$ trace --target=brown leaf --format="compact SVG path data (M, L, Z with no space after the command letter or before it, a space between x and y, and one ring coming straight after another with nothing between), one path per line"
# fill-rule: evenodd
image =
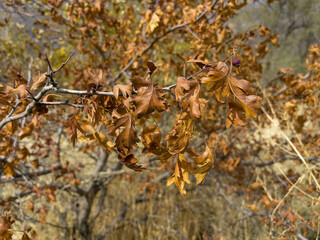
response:
M41 76L39 72L37 73L33 76L30 90L33 91L38 89L44 86L46 82L46 80L47 78L45 74L41 74Z
M263 184L259 182L255 182L251 184L251 187L255 189L258 188L262 187L263 185Z
M117 130L123 129L117 137L115 142L120 158L123 159L130 155L134 146L137 146L137 142L139 142L140 141L136 134L135 129L134 130L135 123L133 119L131 118L130 114L127 114L123 115L119 118L109 127L108 132L111 136L115 136Z
M91 140L92 139L93 138L97 140L100 145L104 147L107 151L111 151L113 149L114 145L114 143L106 136L100 131L96 131L92 125L89 122L85 121L81 121L81 127L85 133L86 132L88 131L92 134L90 135L85 135L81 136L82 138ZM91 139L91 135L92 137Z
M258 206L254 204L246 204L246 207L250 208L252 212L253 211L255 213L257 213L259 210L259 206Z
M9 230L11 227L11 225L16 221L12 219L11 216L5 215L6 216L2 216L2 220L0 222L0 239L8 240L12 239L13 232Z
M169 132L165 139L167 142L167 146L168 150L172 155L183 152L187 147L189 143L190 138L193 136L193 126L192 119L190 118L188 113L184 112L182 112L182 113L176 116L174 128L173 130Z
M150 77L157 68L155 64L151 62L147 62L148 69L147 73L148 75L149 73Z
M186 168L188 168L192 169L192 168L189 164L185 158L182 154L178 154L178 159L176 164L175 171L173 175L167 179L167 186L170 186L173 182L177 186L182 196L186 194L185 183L191 184L190 183L188 170L187 172Z
M162 151L161 152L161 148L160 144L162 135L159 128L156 126L150 126L148 127L144 127L141 136L141 140L144 146L144 148L142 151L143 153L148 152L153 153L157 155L160 155Z
M24 233L21 239L22 240L31 240L31 238L28 238L30 237L26 234L28 233Z
M9 98L7 97L9 97L5 92L1 91L0 92L0 104L5 105L10 105L9 101L8 100Z
M27 208L31 211L34 211L34 202L29 200L27 204Z
M14 169L16 165L16 163L14 162L8 162L3 166L3 170L6 175L7 178L10 178L14 176L15 175L15 171Z
M185 97L185 95L181 89L182 88L189 91L190 87L187 81L184 77L179 77L177 81L177 85L175 89L175 93L177 101L181 102L184 97Z
M34 122L32 122L28 124L25 125L27 126L21 129L22 130L19 134L18 139L21 140L26 137L31 136L32 133L35 125L34 126Z
M136 96L135 96L133 100L136 104L137 108L134 114L139 118L140 118L144 115L151 113L155 111L161 112L165 110L166 108L163 96L163 93L161 89L157 89L153 86L149 87L149 88L145 87L139 88L139 89Z
M204 152L200 155L194 158L194 162L196 167L195 170L195 176L197 184L205 182L204 181L204 179L207 174L212 167L213 167L214 159L211 151L209 147L206 144L206 148Z
M182 103L182 106L185 111L190 112L191 117L199 118L201 115L201 110L200 112L201 106L205 103L202 101L200 101L199 97L200 89L200 85L198 81L196 80L191 80L189 81L182 77L179 77L177 83L175 90L176 97L178 101ZM181 89L182 87L184 90L183 92Z
M115 97L117 100L119 96L119 92L121 92L122 96L125 98L131 97L132 90L132 86L128 84L124 85L125 84L121 84L114 86L113 91Z
M91 70L93 71L88 71L89 76L92 78L93 82L96 86L100 85L103 81L105 76L103 75L105 75L102 70L99 70L98 74L95 70Z
M296 217L290 209L288 210L284 213L283 217L289 219L290 222L294 223L298 218L299 217Z
M143 77L136 76L130 79L130 80L132 83L134 88L137 90L142 87L151 87L152 85L152 81L151 83L150 77L148 74L146 78L141 78Z
M62 97L60 95L54 94L48 94L44 96L42 100L44 102L52 102L56 101L56 98L54 97Z
M27 90L27 86L26 84L22 84L22 85L17 86L19 87L14 88L9 85L7 87L6 92L10 95L14 95L19 94L21 97L22 98L26 97L27 93L26 88Z
M249 82L245 80L240 80L233 78L235 77L230 76L229 78L231 89L234 95L239 101L246 114L246 118L248 119L251 117L256 117L256 108L258 108L258 106L257 101L261 100L261 97L252 94L254 93L253 89L250 86Z
M200 118L201 114L200 108L201 110L201 104L204 104L204 102L201 102L199 98L200 88L200 84L197 82L199 81L189 81L190 90L189 90L187 95L183 101L182 102L182 106L186 112L187 111L190 112L191 117Z
M75 142L77 138L77 131L78 129L81 133L85 134L84 130L82 129L77 120L75 116L76 115L72 115L69 119L69 120L64 122L64 126L65 128L69 128L67 132L68 137L69 136L71 135L71 137L70 141L72 142L74 148L75 145Z
M27 80L22 76L18 70L14 68L10 68L8 71L11 75L14 81L16 87L17 86L21 85L25 85L27 84Z
M205 68L206 67L210 66L210 65L206 63L202 60L198 59L201 57L202 57L203 54L199 54L197 55L192 59L189 60L185 63L194 63L201 69Z
M131 154L124 158L125 159L120 158L120 161L124 164L129 168L135 171L139 172L146 169L147 168L142 167L142 166L137 164L138 162L138 160L133 156L135 155Z
M227 96L230 92L227 81L228 79L228 66L223 62L219 62L216 68L212 68L208 73L207 76L201 79L201 83L203 83L207 86L209 86L212 88L208 91L216 91L216 96L219 101L223 98Z
M227 108L227 117L226 124L227 128L231 126L244 125L243 121L245 118L256 117L256 108L258 108L257 100L258 101L262 99L258 96L254 95L254 91L251 87L249 82L243 79L239 80L233 77L229 71L228 66L223 62L219 62L216 68L211 69L207 76L201 79L201 82L206 85L211 87L210 91L215 91L216 98L220 101L222 101L222 99L226 98Z

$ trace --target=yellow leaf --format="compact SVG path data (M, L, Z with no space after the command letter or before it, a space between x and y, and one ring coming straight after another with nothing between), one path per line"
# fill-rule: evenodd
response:
M148 33L152 33L159 25L160 19L160 15L162 14L161 10L157 10L157 11L153 13L150 21L147 26L147 31Z
M92 134L93 138L97 140L99 143L99 144L103 146L106 150L111 151L114 147L115 146L113 142L109 140L109 138L100 132L96 132L94 128L86 122L81 122L82 124L82 128L85 132L88 131ZM90 136L89 136L85 135L87 136L82 136L85 137L81 140L88 138L90 139Z
M191 165L190 165L182 154L178 154L178 159L176 164L175 171L173 175L167 179L167 186L170 186L173 182L177 186L182 196L186 194L185 183L186 183L190 184L189 175L187 169L193 172L193 169Z
M254 188L258 188L264 185L262 185L262 184L258 182L255 182L251 184L251 187Z
M207 174L209 171L213 166L214 159L211 151L209 147L206 144L206 148L205 150L202 154L195 158L194 157L194 161L196 165L195 175L196 181L197 184L205 182L204 181L204 179Z

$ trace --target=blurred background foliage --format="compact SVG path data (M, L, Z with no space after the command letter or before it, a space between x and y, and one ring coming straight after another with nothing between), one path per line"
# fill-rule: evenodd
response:
M259 26L260 25L264 25L276 33L279 33L279 48L272 47L263 62L264 64L264 81L268 82L275 78L280 67L285 68L292 68L292 71L296 73L306 73L305 62L309 46L318 42L320 33L319 18L320 2L316 0L305 1L285 0L277 1L270 5L262 0L251 1L251 2L247 7L242 9L235 18L231 20L230 26L237 31L246 31Z

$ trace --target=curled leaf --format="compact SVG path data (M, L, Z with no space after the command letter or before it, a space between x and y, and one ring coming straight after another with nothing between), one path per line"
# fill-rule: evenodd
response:
M30 90L33 91L37 90L37 89L41 88L46 84L46 80L47 78L45 74L41 74L41 76L40 73L36 74L32 79L32 82Z

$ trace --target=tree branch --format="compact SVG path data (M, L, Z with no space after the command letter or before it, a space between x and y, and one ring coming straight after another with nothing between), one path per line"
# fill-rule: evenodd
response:
M132 58L129 62L109 83L110 85L114 84L116 80L120 78L122 74L124 74L125 71L130 68L135 61L146 52L153 47L154 44L169 34L178 30L180 30L186 28L191 24L195 24L196 23L204 17L206 13L212 9L218 2L218 0L217 0L213 2L210 7L209 10L204 10L195 20L195 21L177 25L173 27L172 27L161 35L157 36L150 42L148 46L141 51L141 53L136 54L136 56Z

